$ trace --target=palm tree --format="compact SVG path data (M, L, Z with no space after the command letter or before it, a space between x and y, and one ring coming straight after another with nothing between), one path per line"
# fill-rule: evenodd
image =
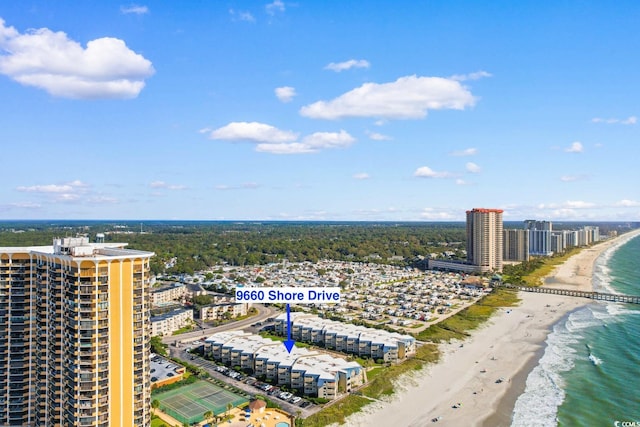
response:
M160 403L158 399L155 399L151 402L152 414L155 415L155 411L160 405Z
M231 404L229 401L229 404L228 402L226 406L227 410L227 414L228 416L230 411L233 407L232 402Z
M209 411L206 411L203 416L205 420L205 421L209 422L213 417L213 413L210 409Z

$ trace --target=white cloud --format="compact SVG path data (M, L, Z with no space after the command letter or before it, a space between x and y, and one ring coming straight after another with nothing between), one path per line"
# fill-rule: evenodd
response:
M363 180L370 179L370 175L367 173L363 172L361 173L357 173L353 175L353 178L357 180Z
M467 74L459 75L454 75L450 77L450 79L460 81L473 80L477 80L479 79L488 77L492 77L492 74L489 73L481 70L476 72Z
M366 133L370 139L378 141L392 140L393 139L389 136L379 133L375 132L371 132L367 131Z
M414 172L414 176L418 177L429 178L451 178L452 174L448 172L440 172L432 170L429 166L424 166L419 168Z
M119 201L116 197L97 195L99 196L93 196L88 198L87 201L88 202L92 204L115 204L119 203Z
M336 71L334 72L339 72L353 68L370 68L370 63L366 60L360 60L353 59L338 63L331 63L324 67L327 70Z
M67 184L61 185L51 184L46 185L22 186L17 187L17 190L23 192L48 193L63 193L68 192L73 190L72 186Z
M476 155L478 151L476 148L466 148L468 149L454 151L450 153L450 155L459 157L470 156Z
M571 153L582 153L584 149L584 148L581 142L575 141L577 142L573 142L570 147L566 148L565 151Z
M121 13L126 14L135 14L140 15L149 13L149 8L146 6L135 5L133 4L134 5L125 6L121 6L120 9Z
M593 123L616 124L629 125L636 125L638 120L636 116L630 116L629 118L623 119L611 118L607 119L601 118L596 117L591 120Z
M233 9L229 9L229 13L231 16L233 21L239 21L250 22L252 23L256 21L254 16L249 12L245 11L236 11Z
M271 15L273 15L277 12L284 12L285 10L285 4L280 0L274 0L273 2L266 5L265 8L267 13Z
M37 185L31 186L20 186L15 189L18 191L24 192L43 193L56 193L58 194L63 193L67 193L75 190L82 189L88 187L88 184L81 182L83 181L75 180L68 183L58 185L58 184Z
M289 131L284 131L263 123L253 122L234 122L210 132L209 139L233 141L242 140L258 143L255 151L277 154L293 154L312 153L323 149L347 147L357 140L343 129L338 132L316 132L298 140L299 134Z
M15 203L10 203L7 205L13 208L28 209L38 209L42 208L42 205L38 203L30 202L13 202Z
M270 125L257 122L232 122L227 125L212 131L209 136L210 139L219 140L227 140L232 141L241 140L272 144L276 144L292 142L298 138L298 134L290 131L284 131Z
M145 86L144 80L155 73L150 61L129 49L123 40L107 37L96 39L88 42L86 48L71 39L63 32L54 32L46 28L34 30L21 34L13 27L6 27L4 20L0 19L0 72L21 84L43 89L53 96L78 99L125 98L135 98Z
M274 154L300 154L313 153L317 151L304 144L300 143L261 143L256 146L256 151L261 152L266 152Z
M456 179L455 181L456 185L467 185L470 184L466 181L462 179Z
M340 130L340 132L317 132L303 138L302 143L314 149L346 147L352 144L356 139L344 130Z
M295 88L289 86L285 86L283 87L279 87L275 89L275 94L278 99L283 102L289 102L297 95L295 89Z
M470 92L458 82L450 79L435 77L418 77L414 75L399 78L394 82L380 84L376 83L367 83L340 96L330 101L319 101L301 108L300 114L306 117L324 119L339 119L349 117L370 117L390 119L416 119L426 117L428 110L451 109L461 110L474 105L476 100Z
M263 152L268 152L274 154L294 154L313 153L323 149L347 147L356 141L350 134L343 130L339 132L317 132L303 138L302 142L284 143L263 143L256 146L256 151Z
M586 175L564 175L560 177L560 180L564 182L572 182L584 180L588 178L588 176Z
M594 203L582 201L567 201L564 206L567 208L574 209L581 209L592 208L596 206Z
M447 210L443 209L428 208L424 208L420 215L421 218L427 220L453 220L457 218L456 215Z
M48 195L53 202L67 202L79 200L84 195L88 193L89 185L79 180L75 180L70 182L62 184L48 184L44 185L22 186L17 187L16 190L22 192L33 193L45 195Z
M639 207L640 205L640 201L636 201L627 199L623 199L616 203L615 206L622 207Z
M258 188L261 186L257 183L253 182L247 182L237 186L231 186L223 184L216 185L214 188L217 190L225 191L228 190L249 189L249 190Z
M466 170L471 173L477 173L481 172L481 168L475 163L471 162L467 162L465 166Z
M148 185L152 188L158 189L179 190L183 190L187 188L187 187L183 185L169 184L163 181L153 181Z
M582 201L572 201L570 200L559 204L557 203L544 204L540 204L536 207L539 209L586 209L593 208L597 206L595 203Z

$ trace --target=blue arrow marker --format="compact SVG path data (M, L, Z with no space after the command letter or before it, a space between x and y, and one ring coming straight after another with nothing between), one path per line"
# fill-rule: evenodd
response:
M290 305L286 303L287 323L287 340L283 342L288 352L290 353L295 343L295 341L291 339L291 324L290 309Z

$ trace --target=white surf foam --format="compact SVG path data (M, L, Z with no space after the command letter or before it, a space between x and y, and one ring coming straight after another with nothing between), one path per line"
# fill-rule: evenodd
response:
M552 332L548 337L546 342L547 346L544 354L540 360L538 366L528 375L525 391L517 400L514 409L512 427L527 427L532 426L547 427L553 427L557 425L557 409L564 399L565 395L563 388L564 383L560 374L573 368L577 352L570 346L577 343L580 336L575 333L593 323L589 310L585 308L571 314L565 322L555 325Z

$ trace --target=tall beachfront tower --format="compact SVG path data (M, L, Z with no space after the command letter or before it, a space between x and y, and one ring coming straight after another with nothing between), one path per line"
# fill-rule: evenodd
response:
M507 261L528 261L530 257L529 250L529 234L527 230L521 229L505 229L503 237L503 260Z
M52 246L23 247L0 247L0 425L61 426L148 426L150 422L150 285L149 262L154 253L126 249L123 243L90 243L87 237L55 239Z
M503 263L503 220L502 218L503 210L493 209L476 208L466 212L467 242L467 261L471 264L478 266L480 272L501 272Z
M525 220L524 225L529 234L529 251L531 255L536 255L549 256L553 255L552 244L552 235L553 229L552 222L548 221L530 220Z

